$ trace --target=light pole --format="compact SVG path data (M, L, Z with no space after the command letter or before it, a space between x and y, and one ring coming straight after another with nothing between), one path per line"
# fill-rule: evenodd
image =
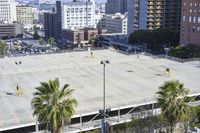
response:
M103 66L103 110L101 110L99 111L101 115L101 119L102 117L101 122L102 133L106 133L106 127L105 123L106 113L107 112L105 106L105 100L106 102L105 93L105 68L106 64L109 64L111 62L108 60L103 60L100 62Z
M168 47L164 48L164 49L166 53L166 59L168 57L168 53L170 50L170 48L166 48Z
M22 63L21 61L15 61L15 63L18 68L18 74L19 72L18 79L18 83L16 87L17 93L17 95L20 95L21 84L21 80L20 77L21 79L20 75L21 77L20 73L21 75L20 68L20 67ZM22 92L21 91L21 93L22 93Z

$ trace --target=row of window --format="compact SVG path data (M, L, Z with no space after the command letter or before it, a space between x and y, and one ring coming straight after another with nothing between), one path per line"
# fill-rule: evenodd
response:
M190 9L190 13L200 13L200 10L194 10Z
M200 16L198 17L195 16L191 17L193 16L186 17L188 16L183 16L183 22L186 22L187 20L185 19L189 19L188 20L189 23L193 23L191 22L196 23L200 23Z
M191 8L192 7L194 6L195 7L199 6L200 8L200 3L189 3ZM186 4L188 3L184 3L184 6L188 5Z
M191 32L200 32L200 27L198 25L197 27L193 26L192 28L190 27L188 27L188 31ZM182 28L182 31L186 30L185 29L184 25Z
M67 17L68 20L75 19L75 20L84 19L88 19L86 18L91 19L91 17L89 16L87 17Z

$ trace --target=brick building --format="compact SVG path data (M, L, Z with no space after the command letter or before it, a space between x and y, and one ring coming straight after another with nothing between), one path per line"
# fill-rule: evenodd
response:
M183 45L191 44L195 44L200 46L200 1L198 0L183 0L182 3L182 13L181 18L182 16L181 22L180 39L180 44Z

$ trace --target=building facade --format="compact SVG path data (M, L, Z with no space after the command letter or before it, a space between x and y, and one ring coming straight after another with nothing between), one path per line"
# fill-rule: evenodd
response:
M105 9L106 12L104 13L109 14L113 14L118 13L125 14L123 13L127 12L127 8L128 2L127 4L128 0L107 0L106 6Z
M93 40L98 36L98 30L94 28L84 28L82 29L63 29L63 40L67 42L69 44L77 45L80 44L85 44L89 43Z
M85 28L83 29L84 31L84 40L91 41L89 40L94 40L98 35L98 30L93 28Z
M7 37L10 35L15 36L23 34L23 28L21 24L19 23L5 24L1 23L3 24L0 24L0 38Z
M127 26L128 18L127 14L123 14L117 13L115 14L108 14L104 15L104 16L101 20L99 25L98 28L103 29L107 29L107 32L110 33L122 33L127 34Z
M17 16L17 21L22 24L26 25L33 24L33 19L32 6L30 5L25 4L21 4L16 6Z
M47 40L51 37L54 37L55 39L58 43L62 41L62 20L61 7L61 3L62 2L58 1L56 3L56 13L55 10L51 13L44 13L44 22L45 36L45 40Z
M8 21L6 22L11 23L17 20L16 11L16 4L15 0L0 0L0 21Z
M72 2L70 2L63 4L62 11L63 14L62 15L63 29L78 28L90 27L94 27L95 25L94 19L93 17L95 14L95 4L94 0L93 1L89 0L85 2L84 2L80 0L75 0Z
M198 0L183 0L182 3L181 23L180 34L180 44L183 45L191 44L195 44L200 46L200 1Z
M180 28L181 10L181 1L183 0L174 0L176 1L170 0L148 0L148 12L147 16L148 16L147 28L150 30L152 30L160 28L169 28L175 31L179 32Z
M74 30L70 29L64 29L63 32L63 40L64 40L68 43L75 45L77 45L83 43L84 43L84 31L83 30L75 29Z
M148 5L147 0L128 0L128 34L130 34L136 30L146 30L147 28L147 9Z

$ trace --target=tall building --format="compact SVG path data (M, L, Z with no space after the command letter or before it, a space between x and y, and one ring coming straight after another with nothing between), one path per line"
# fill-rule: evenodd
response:
M12 23L12 22L17 20L16 13L16 4L15 0L0 0L0 21L7 21L8 23Z
M127 14L123 14L117 13L115 14L108 14L104 15L104 16L101 20L99 25L98 28L103 29L107 29L107 32L110 33L122 33L127 34L127 26L128 18Z
M181 1L183 0L148 0L148 23L147 28L150 30L152 30L160 28L169 28L175 31L179 32L180 28L181 10Z
M180 44L184 45L191 44L195 44L200 46L200 1L198 0L182 0L182 11L181 20L180 37Z
M62 18L61 13L62 15L61 10L61 3L62 2L58 1L56 3L56 13L55 10L51 13L44 13L44 22L45 36L45 40L47 40L51 37L53 37L57 40L56 41L60 42L62 39Z
M81 0L74 0L73 2L69 2L64 4L63 3L62 12L63 29L78 28L90 27L94 27L95 25L93 16L95 15L95 4L94 0L93 1L89 0L85 2L84 2Z
M106 7L105 6L106 14L113 14L118 13L125 14L123 13L127 12L127 4L128 0L107 0Z
M33 19L32 6L30 5L25 4L21 4L16 6L17 16L17 21L22 24L26 25L31 24L33 24Z
M128 34L130 34L136 30L140 30L144 29L143 30L147 29L147 3L148 5L147 0L128 0Z

